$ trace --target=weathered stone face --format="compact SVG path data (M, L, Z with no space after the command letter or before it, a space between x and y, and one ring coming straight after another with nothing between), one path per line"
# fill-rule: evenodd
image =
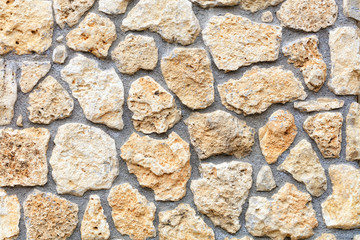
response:
M9 240L16 239L19 233L20 210L20 204L18 199L16 195L7 195L6 191L0 188L0 230L1 228L0 235L0 239L7 240Z
M346 118L346 159L350 161L359 160L360 160L360 104L353 102L350 106L348 114Z
M315 239L316 240L336 240L336 237L332 234L327 233L323 233L322 235ZM355 237L354 240L356 240Z
M17 87L15 70L11 63L0 58L0 125L7 125L11 123L14 113L14 107L17 97Z
M268 165L263 165L258 174L256 180L256 190L259 191L270 191L276 187L276 183L273 176L271 169Z
M253 238L248 236L244 236L246 237L242 237L241 239L235 238L230 238L232 239L226 238L223 240L253 240Z
M269 23L273 21L273 16L272 12L268 11L264 12L263 11L261 18L262 22Z
M240 4L240 7L244 9L252 12L256 12L260 10L264 9L270 6L274 6L284 1L285 0L189 0L199 5L204 8L220 6L232 6Z
M23 93L27 93L31 91L41 78L45 76L49 71L51 67L51 65L50 61L23 61L20 66L21 70L21 77L19 81L20 88Z
M294 104L294 108L299 110L302 112L309 112L326 111L336 109L343 107L344 103L344 101L343 100L328 98L318 98L318 99L306 101L296 102Z
M345 16L350 17L358 21L360 21L360 2L357 0L344 0L343 3L343 12Z
M99 0L99 11L109 14L121 14L125 12L128 5L132 0Z

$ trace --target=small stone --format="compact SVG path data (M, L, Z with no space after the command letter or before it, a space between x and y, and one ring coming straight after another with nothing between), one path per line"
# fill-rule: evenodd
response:
M313 116L309 116L305 121L303 125L304 130L308 133L311 138L316 142L318 147L324 158L339 158L341 149L341 141L342 143L341 131L343 120L342 114L337 112L338 113L330 112L323 113L319 113Z
M124 31L134 30L139 31L148 30L159 33L164 40L171 43L178 43L184 45L188 45L193 43L199 34L201 30L198 20L192 10L192 4L186 0L140 0L136 6L132 8L122 23L121 30Z
M346 158L349 162L350 161L360 160L360 104L353 102L350 106L348 114L346 118Z
M153 79L150 77L146 76L138 79L132 83L129 91L129 95L127 100L127 104L130 110L133 112L132 121L136 130L147 134L155 132L159 134L164 133L175 125L181 118L181 110L177 108L174 97L162 87Z
M22 130L18 130L9 128L0 129L0 186L5 187L3 186L11 187L19 185L24 186L46 185L48 170L46 154L50 138L50 134L49 130L42 128L26 128Z
M194 147L197 154L200 159L205 159L211 156L219 155L220 154L233 155L237 158L241 158L246 156L251 153L254 140L255 130L247 125L245 121L241 120L222 110L218 110L210 113L203 113L193 112L185 121L185 123L188 127L191 142Z
M54 63L61 64L63 64L65 61L67 57L67 51L65 46L64 45L60 45L56 47L53 52L52 58Z
M67 91L63 88L59 82L50 75L39 84L29 96L29 105L28 109L30 113L29 120L34 123L43 124L49 124L54 121L58 119L63 119L70 116L73 110L74 102Z
M202 178L192 181L190 187L194 195L194 202L200 212L208 216L214 224L215 226L219 226L230 233L236 233L240 228L240 224L239 217L242 211L242 206L245 202L248 196L249 191L252 185L252 166L248 163L231 161L216 165L211 163L201 164L200 169L202 176Z
M0 59L0 125L6 125L10 124L13 118L14 114L14 107L17 97L17 88L15 68L8 62L3 59Z
M259 191L270 191L275 188L277 186L273 176L273 174L270 167L267 165L263 165L258 174L256 180L256 190Z
M321 89L326 79L326 73L327 69L324 61L321 54L318 49L318 45L319 41L317 35L312 35L312 36L300 39L286 46L282 49L285 56L289 56L288 62L292 64L297 68L300 68L304 78L305 83L310 90L317 92Z
M105 70L100 69L97 62L80 54L78 54L65 66L61 72L62 79L68 83L74 97L78 99L80 105L84 112L86 118L95 123L105 124L106 126L120 130L123 128L123 119L122 121L124 98L124 90L122 82L113 68Z
M27 197L24 203L24 214L27 231L26 235L28 240L35 240L62 239L64 240L70 237L76 228L78 221L78 205L51 193L40 192L36 190Z
M256 23L247 18L240 16L228 13L224 16L215 16L210 19L202 33L205 44L209 48L215 63L218 68L227 72L230 71L234 71L243 66L247 66L253 63L269 61L275 61L278 57L282 35L282 27Z
M235 238L230 238L232 239L226 238L223 240L253 240L253 238L248 236L244 236L246 237L242 237L241 239Z
M132 75L136 73L140 69L148 70L152 70L156 67L158 60L158 49L156 46L155 40L151 37L148 37L139 35L128 34L124 41L120 42L116 48L112 51L111 56L115 62L117 67L121 73L126 74Z
M313 228L317 227L318 223L316 217L316 213L312 207L311 198L309 194L298 190L294 184L286 183L280 190L269 199L264 197L251 197L249 201L249 206L245 216L246 222L246 228L252 235L257 237L264 236L268 236L272 239L283 240L287 237L293 239L303 239L311 237L314 233Z
M30 92L40 79L44 77L49 71L51 67L51 65L50 61L23 61L20 66L21 70L21 77L19 81L20 88L23 93L27 93Z
M266 68L260 68L256 66L245 72L242 78L238 80L232 79L225 83L218 85L218 88L222 103L226 108L239 114L247 115L252 114L261 113L265 111L273 104L280 103L284 104L287 102L298 100L304 100L307 96L301 83L294 75L291 71L284 70L282 66Z
M114 24L109 18L103 17L97 14L93 13L88 13L82 22L78 26L78 27L70 31L66 36L67 44L70 48L76 51L80 51L89 52L99 58L104 58L108 55L108 51L112 43L112 42L116 40L116 29Z
M0 230L1 228L0 235L0 239L5 240L9 240L16 239L19 234L20 209L20 204L18 199L16 195L10 195L12 196L7 195L6 191L0 188Z
M70 123L62 125L58 129L57 134L54 140L55 145L49 162L52 168L52 176L57 186L56 189L59 194L71 194L77 196L82 196L87 190L109 189L113 181L119 173L117 155L115 141L107 134L99 128L89 126L78 123Z
M180 203L175 209L167 211L163 211L159 212L159 240L187 240L191 239L202 240L215 240L215 236L213 231L203 220L200 216L197 216L195 210L191 208L189 204Z
M294 104L294 108L299 110L303 112L326 111L336 109L343 107L345 101L334 98L318 98L318 99L306 101L296 102Z
M287 0L282 4L280 8L277 12L277 16L280 21L282 26L285 27L302 30L308 32L318 32L321 28L325 28L334 24L337 18L338 12L338 7L335 0Z
M360 2L357 0L344 0L343 3L343 11L345 16L352 18L358 21L360 21Z
M276 162L278 158L282 153L288 149L294 140L297 134L297 129L294 117L290 112L282 110L278 110L271 115L266 125L259 129L259 138L261 151L264 156L267 163L272 164Z
M323 234L315 239L316 240L336 240L336 237L332 234L327 233L323 233Z
M214 101L214 80L211 68L211 64L206 52L204 49L196 48L176 48L169 56L162 59L161 64L161 70L167 85L179 98L183 104L192 109L203 109L211 105Z
M232 0L189 0L197 4L204 8L220 6L232 6L240 4L241 8L248 11L255 12L269 7L270 6L275 6L284 1L285 0Z
M57 37L56 41L60 43L62 43L65 39L66 38L62 35L61 35Z
M156 237L156 230L153 224L155 218L155 214L156 208L154 203L148 201L144 196L140 194L138 190L134 188L128 183L124 183L116 186L112 188L108 197L108 202L112 210L112 216L116 229L123 235L128 235L133 240L145 240L149 237Z
M22 115L19 115L16 122L16 125L20 127L23 127L23 119Z
M263 12L261 16L261 18L262 22L269 23L273 21L273 16L272 12L268 11L264 12Z
M103 12L107 14L121 14L125 13L126 10L128 5L132 0L99 0L99 11Z

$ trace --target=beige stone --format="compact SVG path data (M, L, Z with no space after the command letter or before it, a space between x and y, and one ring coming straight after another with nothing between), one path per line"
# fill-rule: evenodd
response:
M133 112L132 121L136 130L147 134L155 132L158 133L164 133L175 125L181 118L181 111L176 105L174 97L162 87L153 79L150 77L146 76L138 79L132 83L129 91L129 95L127 100L127 104L130 110Z
M234 6L240 4L240 2L243 0L189 0L194 3L195 3L204 8L214 7L221 6Z
M272 104L289 102L297 100L304 100L307 96L301 83L294 75L291 71L284 70L282 66L266 68L260 68L256 66L245 72L242 78L238 80L232 79L223 84L219 84L218 87L222 103L226 108L239 114L247 115L252 114L261 113L267 110Z
M327 233L323 233L323 234L315 239L316 240L336 240L336 237L332 234Z
M338 109L344 106L344 102L345 101L334 98L318 98L314 100L304 101L295 102L294 104L294 108L299 110L303 112L326 111L336 109Z
M22 115L19 115L17 119L16 124L18 127L23 127L23 119Z
M240 7L244 9L252 12L256 12L260 10L264 9L270 6L274 6L284 1L285 0L189 0L199 5L204 8L220 6L232 6L240 4Z
M348 114L346 118L346 159L350 161L360 160L360 104L353 102L350 106Z
M125 13L126 10L129 3L133 1L131 0L99 0L99 11L103 12L107 14L121 14Z
M277 186L273 176L273 174L270 167L267 165L263 165L258 174L256 180L256 190L259 191L270 191L275 188Z
M231 161L216 165L211 163L201 164L200 169L202 178L192 181L190 187L194 196L194 201L197 208L201 213L207 215L211 220L215 226L219 226L230 233L236 233L240 228L240 224L239 217L242 211L242 206L245 202L248 196L249 191L252 185L252 166L248 163Z
M82 196L87 190L109 189L113 181L119 173L119 163L117 157L115 142L111 137L99 128L89 126L78 123L69 123L63 125L58 128L57 134L54 140L55 145L49 162L52 168L52 176L57 186L56 189L59 194L71 194L77 196Z
M191 208L189 204L180 203L175 209L167 211L163 211L159 212L159 240L188 240L192 239L203 240L215 240L215 236L213 231L203 220L200 216L197 216L195 210Z
M232 239L226 238L223 240L253 240L253 238L248 236L246 236L239 239L237 238L230 238Z
M0 239L5 240L9 240L16 239L19 233L20 210L20 204L18 199L16 195L7 195L6 191L0 188L0 230L1 228L0 235Z
M62 43L65 39L66 38L62 35L61 35L57 37L56 40L57 42Z
M262 13L261 18L262 22L269 23L273 21L273 16L272 12L268 11L266 11Z
M97 62L86 57L80 54L78 54L65 66L61 72L62 79L68 83L74 97L78 99L80 105L84 112L86 118L95 123L105 124L106 126L120 130L123 128L123 119L122 121L124 98L124 90L122 82L113 68L105 70L100 69Z
M322 113L319 113L313 116L309 116L305 121L303 125L303 128L316 143L318 147L324 158L339 158L340 153L341 149L342 136L341 131L343 120L342 114L337 112L326 112Z
M171 43L178 43L184 45L188 45L193 43L199 34L201 30L198 20L192 10L192 4L186 0L140 0L135 7L132 8L122 23L121 30L124 31L135 30L137 31L148 30L159 33L164 40Z
M343 12L345 16L352 18L358 21L360 21L360 2L357 0L344 0L343 3Z
M205 159L211 156L219 155L220 154L233 155L237 158L241 158L246 156L251 153L254 140L255 130L247 125L245 121L241 120L222 110L218 110L210 113L203 113L193 112L185 121L185 123L188 127L191 142L194 147L197 154L200 159Z
M20 88L23 93L27 93L31 91L41 78L43 78L49 71L51 67L51 65L50 61L23 61L20 66L21 70L21 76L19 82Z
M14 114L14 107L17 97L17 90L16 75L14 66L12 66L11 62L5 61L4 59L0 59L0 125L6 125L10 124L13 118Z
M65 61L67 57L67 51L65 46L64 45L60 45L56 47L53 52L52 58L54 63L61 64L63 64Z
M183 104L192 109L203 109L211 105L214 101L214 80L211 68L211 64L206 52L204 49L196 48L175 48L169 56L162 59L161 64L161 69L166 83L170 90L174 92L179 98Z
M156 230L153 224L155 218L155 214L156 208L154 203L148 201L144 196L140 194L138 190L134 188L128 183L124 183L116 186L112 188L109 194L108 199L109 204L112 209L112 216L116 229L123 235L128 235L133 240L144 240L150 237L156 237Z
M354 240L360 240L360 235L355 235L353 239Z

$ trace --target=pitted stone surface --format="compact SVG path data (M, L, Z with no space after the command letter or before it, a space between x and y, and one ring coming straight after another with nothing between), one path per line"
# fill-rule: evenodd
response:
M0 230L1 228L0 235L0 239L5 240L12 240L17 238L19 233L20 210L20 204L18 199L16 195L7 195L6 191L0 188Z
M261 18L262 22L269 23L273 21L273 16L272 12L268 11L264 12L263 12L261 16Z
M20 63L21 73L21 77L19 81L19 85L21 90L23 93L27 93L31 91L41 78L45 76L49 71L51 67L51 65L50 61L24 61Z
M120 14L125 13L126 10L128 5L132 0L99 0L99 11L103 12L107 14Z
M277 186L272 173L271 168L267 165L263 165L258 174L256 180L256 190L259 191L270 191L276 187Z
M240 4L240 7L247 11L256 12L260 10L264 9L270 6L275 6L280 3L284 1L285 0L189 0L197 4L204 8L210 7L223 6L232 6Z
M350 161L360 160L360 104L353 102L350 106L348 114L346 118L346 159Z
M294 107L302 112L326 111L336 109L342 108L344 106L344 102L345 101L334 98L318 98L318 99L306 101L302 101L296 102L294 103Z
M5 61L4 59L0 59L0 125L6 125L10 124L14 115L14 106L17 99L17 87L15 70L14 66L12 66L11 62Z

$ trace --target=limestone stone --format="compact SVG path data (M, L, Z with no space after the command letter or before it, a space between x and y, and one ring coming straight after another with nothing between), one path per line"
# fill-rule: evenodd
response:
M62 35L61 35L57 37L56 40L57 42L62 43L65 39L66 38Z
M255 130L247 125L245 121L241 120L222 110L218 110L210 113L202 113L194 112L184 121L187 126L191 142L194 147L197 154L200 159L205 159L211 156L219 155L220 154L233 155L237 158L242 158L251 153L254 140Z
M78 27L70 31L66 36L67 44L70 48L76 51L80 51L89 52L99 58L104 58L108 55L108 51L112 43L112 42L116 40L116 30L115 25L109 18L103 17L97 14L93 13L88 13L82 22L78 26Z
M353 102L350 106L348 114L346 118L346 159L350 161L360 160L360 104Z
M73 100L69 94L61 85L58 81L51 76L48 76L39 84L29 96L29 105L28 109L30 114L29 116L29 120L34 123L43 124L48 124L58 119L63 119L70 116L73 110L74 104Z
M155 200L160 201L177 201L184 197L186 193L186 185L191 175L190 156L190 151L189 144L182 139L179 135L174 132L172 132L167 139L159 140L154 139L147 136L142 137L135 133L133 133L127 141L121 148L121 157L127 164L129 172L135 174L141 186L153 189L155 193Z
M6 191L0 188L0 230L1 228L0 235L0 239L5 240L9 240L16 239L19 233L20 210L20 204L18 199L16 195L7 195Z
M355 235L353 239L354 240L360 240L360 235Z
M326 112L322 113L319 113L313 116L309 116L305 121L303 125L303 128L316 143L318 147L324 158L338 158L340 154L341 148L342 137L341 131L343 120L342 114L337 112Z
M282 153L288 149L294 140L297 134L297 129L294 117L290 112L282 110L278 110L271 115L266 125L259 129L259 138L261 151L264 156L267 163L271 164L276 162L278 158Z
M193 193L195 205L200 212L208 216L214 224L215 226L219 226L229 232L234 233L240 229L240 224L239 217L242 211L242 206L245 202L248 196L249 191L252 185L252 166L248 163L231 161L215 165L211 163L201 164L200 169L203 178L193 180L190 187Z
M201 30L198 20L192 10L192 4L186 0L140 0L136 6L132 8L123 21L121 26L121 30L124 31L134 30L139 31L148 30L159 33L164 40L171 43L178 43L184 45L188 45L193 43L199 34Z
M180 203L175 209L167 211L163 211L159 212L159 228L158 226L160 240L187 240L191 239L204 240L215 240L215 236L213 231L203 220L200 216L197 216L195 210L191 208L189 204Z
M273 176L271 169L268 165L263 165L258 174L256 180L256 190L259 191L270 191L275 188L276 188L276 183Z
M249 202L249 206L245 216L246 222L246 228L251 235L258 237L263 236L267 236L272 239L283 240L287 237L293 239L303 239L311 237L314 233L313 228L317 227L318 223L316 217L316 213L312 207L311 196L307 193L299 191L296 186L289 183L286 183L280 190L269 199L264 197L255 196L250 198Z
M67 51L65 46L64 45L60 45L56 47L53 52L52 58L54 63L61 64L63 64L65 61L67 57Z
M316 240L336 240L336 238L333 234L327 233L323 233L323 234L315 239Z
M237 238L230 238L232 239L226 238L223 240L253 240L253 238L248 236L246 236L239 239Z
M197 4L204 8L210 7L223 6L232 6L240 4L240 7L244 9L252 12L256 12L260 10L264 9L270 6L274 6L284 1L285 0L189 0Z
M128 5L132 0L99 0L99 11L103 12L107 14L120 14L125 13L126 10Z
M325 28L334 24L337 18L338 12L338 7L335 0L287 0L282 4L280 8L277 12L277 17L281 23L282 26L290 28L302 30L308 32L318 32L321 28Z
M294 75L291 71L285 70L281 66L266 68L260 68L256 66L245 72L242 78L238 80L232 79L225 83L218 85L218 88L222 103L226 108L239 114L247 115L252 114L261 113L267 110L272 104L289 102L297 100L304 100L307 96L301 83Z
M155 132L158 133L164 133L175 125L181 118L181 110L177 108L174 97L149 76L145 76L138 79L132 83L129 91L129 95L127 101L128 108L133 112L132 121L135 129L147 134Z
M294 108L299 110L303 112L326 111L336 109L343 107L345 101L334 98L318 98L314 100L294 102Z
M128 235L133 240L144 240L150 237L156 237L156 230L153 224L155 218L155 214L156 208L154 203L150 202L134 188L128 183L124 183L116 186L112 188L109 194L108 199L109 204L112 209L112 216L116 229L123 235Z
M204 49L196 48L175 48L169 56L162 59L161 66L162 73L167 84L170 90L174 92L179 98L183 104L192 109L203 109L211 105L214 101L214 86L213 88L214 80L211 68L211 64L206 52Z
M358 21L360 21L360 2L357 0L344 0L343 3L343 12L345 16L352 18Z
M45 52L50 46L52 42L53 27L52 2L47 0L10 0L1 0L0 3L0 50L0 56L14 50L15 54L21 55L35 52L39 54Z
M86 118L95 123L105 124L106 126L120 130L123 128L123 119L122 121L124 98L124 90L122 82L113 68L105 70L100 69L97 62L82 55L78 54L65 66L61 72L62 79L68 83L74 97L78 99L80 105L84 112Z
M42 128L27 128L19 130L8 128L1 128L0 133L0 186L5 187L3 186L12 187L17 185L26 186L46 185L48 170L46 154L50 138L50 134L49 130Z
M240 2L243 0L189 0L194 3L195 3L204 8L214 7L221 6L234 6L240 4Z
M115 141L107 134L99 128L89 126L78 123L68 123L59 127L54 141L55 145L49 162L52 168L52 176L57 186L56 189L59 194L71 194L77 196L82 196L86 191L91 190L106 189L110 188L113 181L119 173L117 155Z
M123 41L118 44L116 48L112 51L111 56L115 62L117 67L121 73L132 75L136 73L140 69L148 70L152 70L156 67L158 60L158 50L155 41L152 37L148 37L139 35L128 34Z
M282 48L284 55L289 57L288 62L292 64L302 72L306 86L311 90L317 92L321 89L326 79L326 73L327 69L321 53L319 52L318 47L319 41L317 35L311 35L313 36L303 38L296 41Z
M12 66L11 62L5 61L4 59L0 59L0 125L6 125L10 124L14 115L14 107L17 97L17 90L16 75L14 66Z
M243 66L247 66L253 63L269 61L275 61L278 57L282 34L282 28L277 26L254 22L247 18L240 16L228 13L224 16L215 16L210 19L202 33L203 39L206 45L210 50L211 54L216 65L219 69L227 71L234 71Z
M24 214L27 231L26 235L28 240L38 240L57 239L65 240L73 234L78 222L78 205L51 193L40 192L36 190L26 197L24 204Z
M16 122L16 125L20 127L23 127L23 119L22 115L19 115Z
M269 23L273 21L273 16L272 12L268 11L266 11L262 13L261 18L262 22Z
M19 82L20 88L23 93L27 93L31 91L41 78L43 78L49 71L51 67L51 65L50 61L23 61L20 66L21 70L21 76Z

